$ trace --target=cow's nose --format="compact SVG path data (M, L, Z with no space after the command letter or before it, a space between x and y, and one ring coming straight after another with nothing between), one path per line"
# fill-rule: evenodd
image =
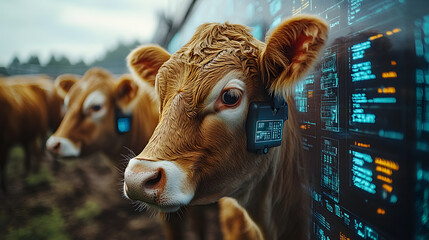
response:
M51 152L58 156L63 157L76 157L80 156L81 152L81 144L78 143L76 144L69 139L67 138L61 137L57 137L53 135L51 136L50 136L46 143L46 149Z
M47 150L55 154L58 154L61 150L61 142L57 139L53 137L50 137L47 142L46 145Z
M124 188L125 194L128 198L154 204L157 204L160 199L158 198L164 191L166 183L166 174L164 169L160 167L152 169L142 165L144 164L137 163L131 168L127 168L124 175Z

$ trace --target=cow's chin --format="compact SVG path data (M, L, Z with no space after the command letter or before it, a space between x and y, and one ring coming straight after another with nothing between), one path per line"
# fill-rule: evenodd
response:
M164 206L149 204L150 203L145 203L149 209L151 209L155 211L158 211L166 213L170 213L177 212L181 207L181 205L168 205Z
M188 205L189 201L182 199L182 201L170 201L172 202L165 201L161 204L149 203L142 201L137 198L130 197L127 193L125 185L124 186L123 193L124 197L130 200L132 200L137 209L141 211L146 210L155 214L162 212L163 213L173 213L179 211L180 208Z
M154 214L155 215L159 213L173 213L179 211L179 209L183 206L181 205L174 205L176 204L168 205L156 205L136 200L134 201L133 201L135 206L137 207L137 210L141 211L145 210L150 212Z
M73 161L84 156L80 155L82 154L76 155L66 155L58 154L50 152L48 153L57 161Z

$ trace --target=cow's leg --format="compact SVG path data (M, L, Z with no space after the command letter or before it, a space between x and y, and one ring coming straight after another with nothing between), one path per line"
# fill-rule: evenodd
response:
M234 239L249 240L264 239L262 232L256 224L250 217L245 209L240 206L236 200L228 197L225 197L219 200L219 216L221 228L224 240L236 240Z
M0 183L2 192L5 194L7 193L6 180L6 170L8 154L8 146L1 144L0 147Z
M40 167L40 164L42 160L43 147L41 147L38 141L40 139L36 138L30 142L30 145L31 159L35 160L31 163L30 170L33 172L38 172Z
M31 141L26 141L22 143L22 147L24 148L24 172L25 176L28 176L29 173L31 168Z
M25 159L25 173L26 177L30 172L37 172L38 170L42 155L41 156L41 151L37 140L39 140L36 138L25 141L23 144L24 149L25 153L24 159Z

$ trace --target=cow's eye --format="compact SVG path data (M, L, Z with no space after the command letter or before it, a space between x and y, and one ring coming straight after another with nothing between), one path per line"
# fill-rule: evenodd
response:
M98 112L101 108L102 106L98 104L94 104L96 105L92 105L91 108L91 112Z
M222 93L222 95L221 99L222 103L231 107L236 105L240 100L242 94L240 90L236 89L228 89Z

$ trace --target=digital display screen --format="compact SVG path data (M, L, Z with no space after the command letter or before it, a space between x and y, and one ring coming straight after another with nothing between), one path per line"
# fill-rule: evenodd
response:
M282 136L283 124L283 120L272 120L274 121L267 120L263 120L261 121L257 121L257 126L255 136L255 141L256 143L281 140Z
M295 103L305 156L307 162L312 200L312 220L311 239L339 240L360 239L382 240L387 239L429 239L429 1L425 0L222 0L216 1L200 0L195 5L186 21L169 44L169 52L175 52L190 39L198 25L207 22L225 22L248 25L257 39L264 41L266 34L286 18L300 14L313 14L325 19L330 25L329 41L315 66L295 88ZM273 139L273 129L265 123L258 126L257 141Z
M380 153L373 152L352 146L350 151L351 170L350 168L351 183L352 187L355 187L377 197L379 199L393 204L397 202L398 198L396 189L392 187L396 185L396 178L399 170L399 166L395 160L394 156L387 158L380 155Z

